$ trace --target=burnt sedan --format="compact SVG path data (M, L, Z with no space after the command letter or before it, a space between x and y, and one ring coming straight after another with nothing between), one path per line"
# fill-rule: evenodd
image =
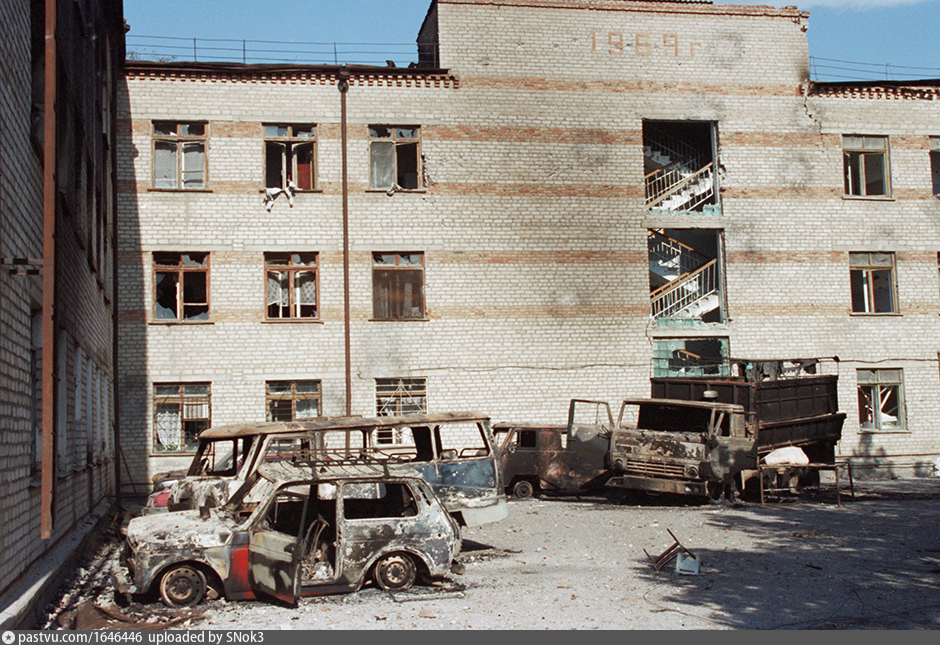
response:
M280 463L262 466L223 507L135 517L126 527L126 548L122 567L115 572L117 590L130 595L157 591L165 603L174 607L198 605L211 590L233 600L268 595L293 605L301 596L353 592L371 579L381 589L407 589L419 576L434 578L448 573L460 547L459 527L425 480L398 470L392 475L375 465L330 467Z

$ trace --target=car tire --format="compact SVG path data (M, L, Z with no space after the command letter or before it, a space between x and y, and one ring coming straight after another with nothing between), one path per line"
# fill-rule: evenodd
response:
M518 480L513 487L513 496L520 499L527 499L533 497L534 493L534 486L530 481L524 480Z
M164 603L173 608L190 607L199 604L206 597L207 589L207 582L204 574L197 568L187 565L180 565L167 571L161 576L159 588L161 597Z
M402 554L391 554L382 557L375 566L373 575L375 583L383 590L403 590L411 588L415 581L417 572L414 560L409 556Z

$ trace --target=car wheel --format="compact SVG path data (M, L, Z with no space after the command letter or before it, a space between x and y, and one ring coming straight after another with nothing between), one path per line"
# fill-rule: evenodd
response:
M513 487L513 495L518 498L523 499L531 498L534 493L534 488L531 482L524 480L520 480L515 483Z
M400 590L409 589L415 582L417 570L413 558L402 554L392 554L385 556L379 560L375 567L374 574L374 580L381 589L388 590Z
M206 597L207 585L206 578L202 572L192 566L182 565L173 568L162 575L160 582L160 594L163 601L170 607L190 607L199 603Z

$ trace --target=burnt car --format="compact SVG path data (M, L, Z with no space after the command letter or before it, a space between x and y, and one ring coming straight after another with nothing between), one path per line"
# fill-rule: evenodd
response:
M126 544L121 567L114 573L116 587L121 594L158 593L167 606L178 607L197 605L212 591L230 600L251 599L264 594L294 605L301 596L354 592L370 580L383 590L409 589L418 577L437 578L450 571L460 548L459 527L427 483L418 474L372 466L275 463L262 465L222 507L141 516L130 521L125 530Z

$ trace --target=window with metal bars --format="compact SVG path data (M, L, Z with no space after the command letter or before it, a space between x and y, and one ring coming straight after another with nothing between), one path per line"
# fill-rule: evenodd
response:
M318 299L318 253L265 253L266 293L266 319L317 319L319 314Z
M427 378L392 378L376 379L376 412L378 416L397 416L407 414L416 414L427 413ZM377 433L377 443L400 443L403 438L402 431L380 430Z
M266 382L267 422L286 422L304 420L318 417L322 415L321 393L321 383L317 380L306 380L302 381L270 381Z
M160 453L175 452L194 452L198 446L198 437L201 432L209 427L211 422L210 409L210 383L169 383L167 384L154 384L154 419L153 450Z

